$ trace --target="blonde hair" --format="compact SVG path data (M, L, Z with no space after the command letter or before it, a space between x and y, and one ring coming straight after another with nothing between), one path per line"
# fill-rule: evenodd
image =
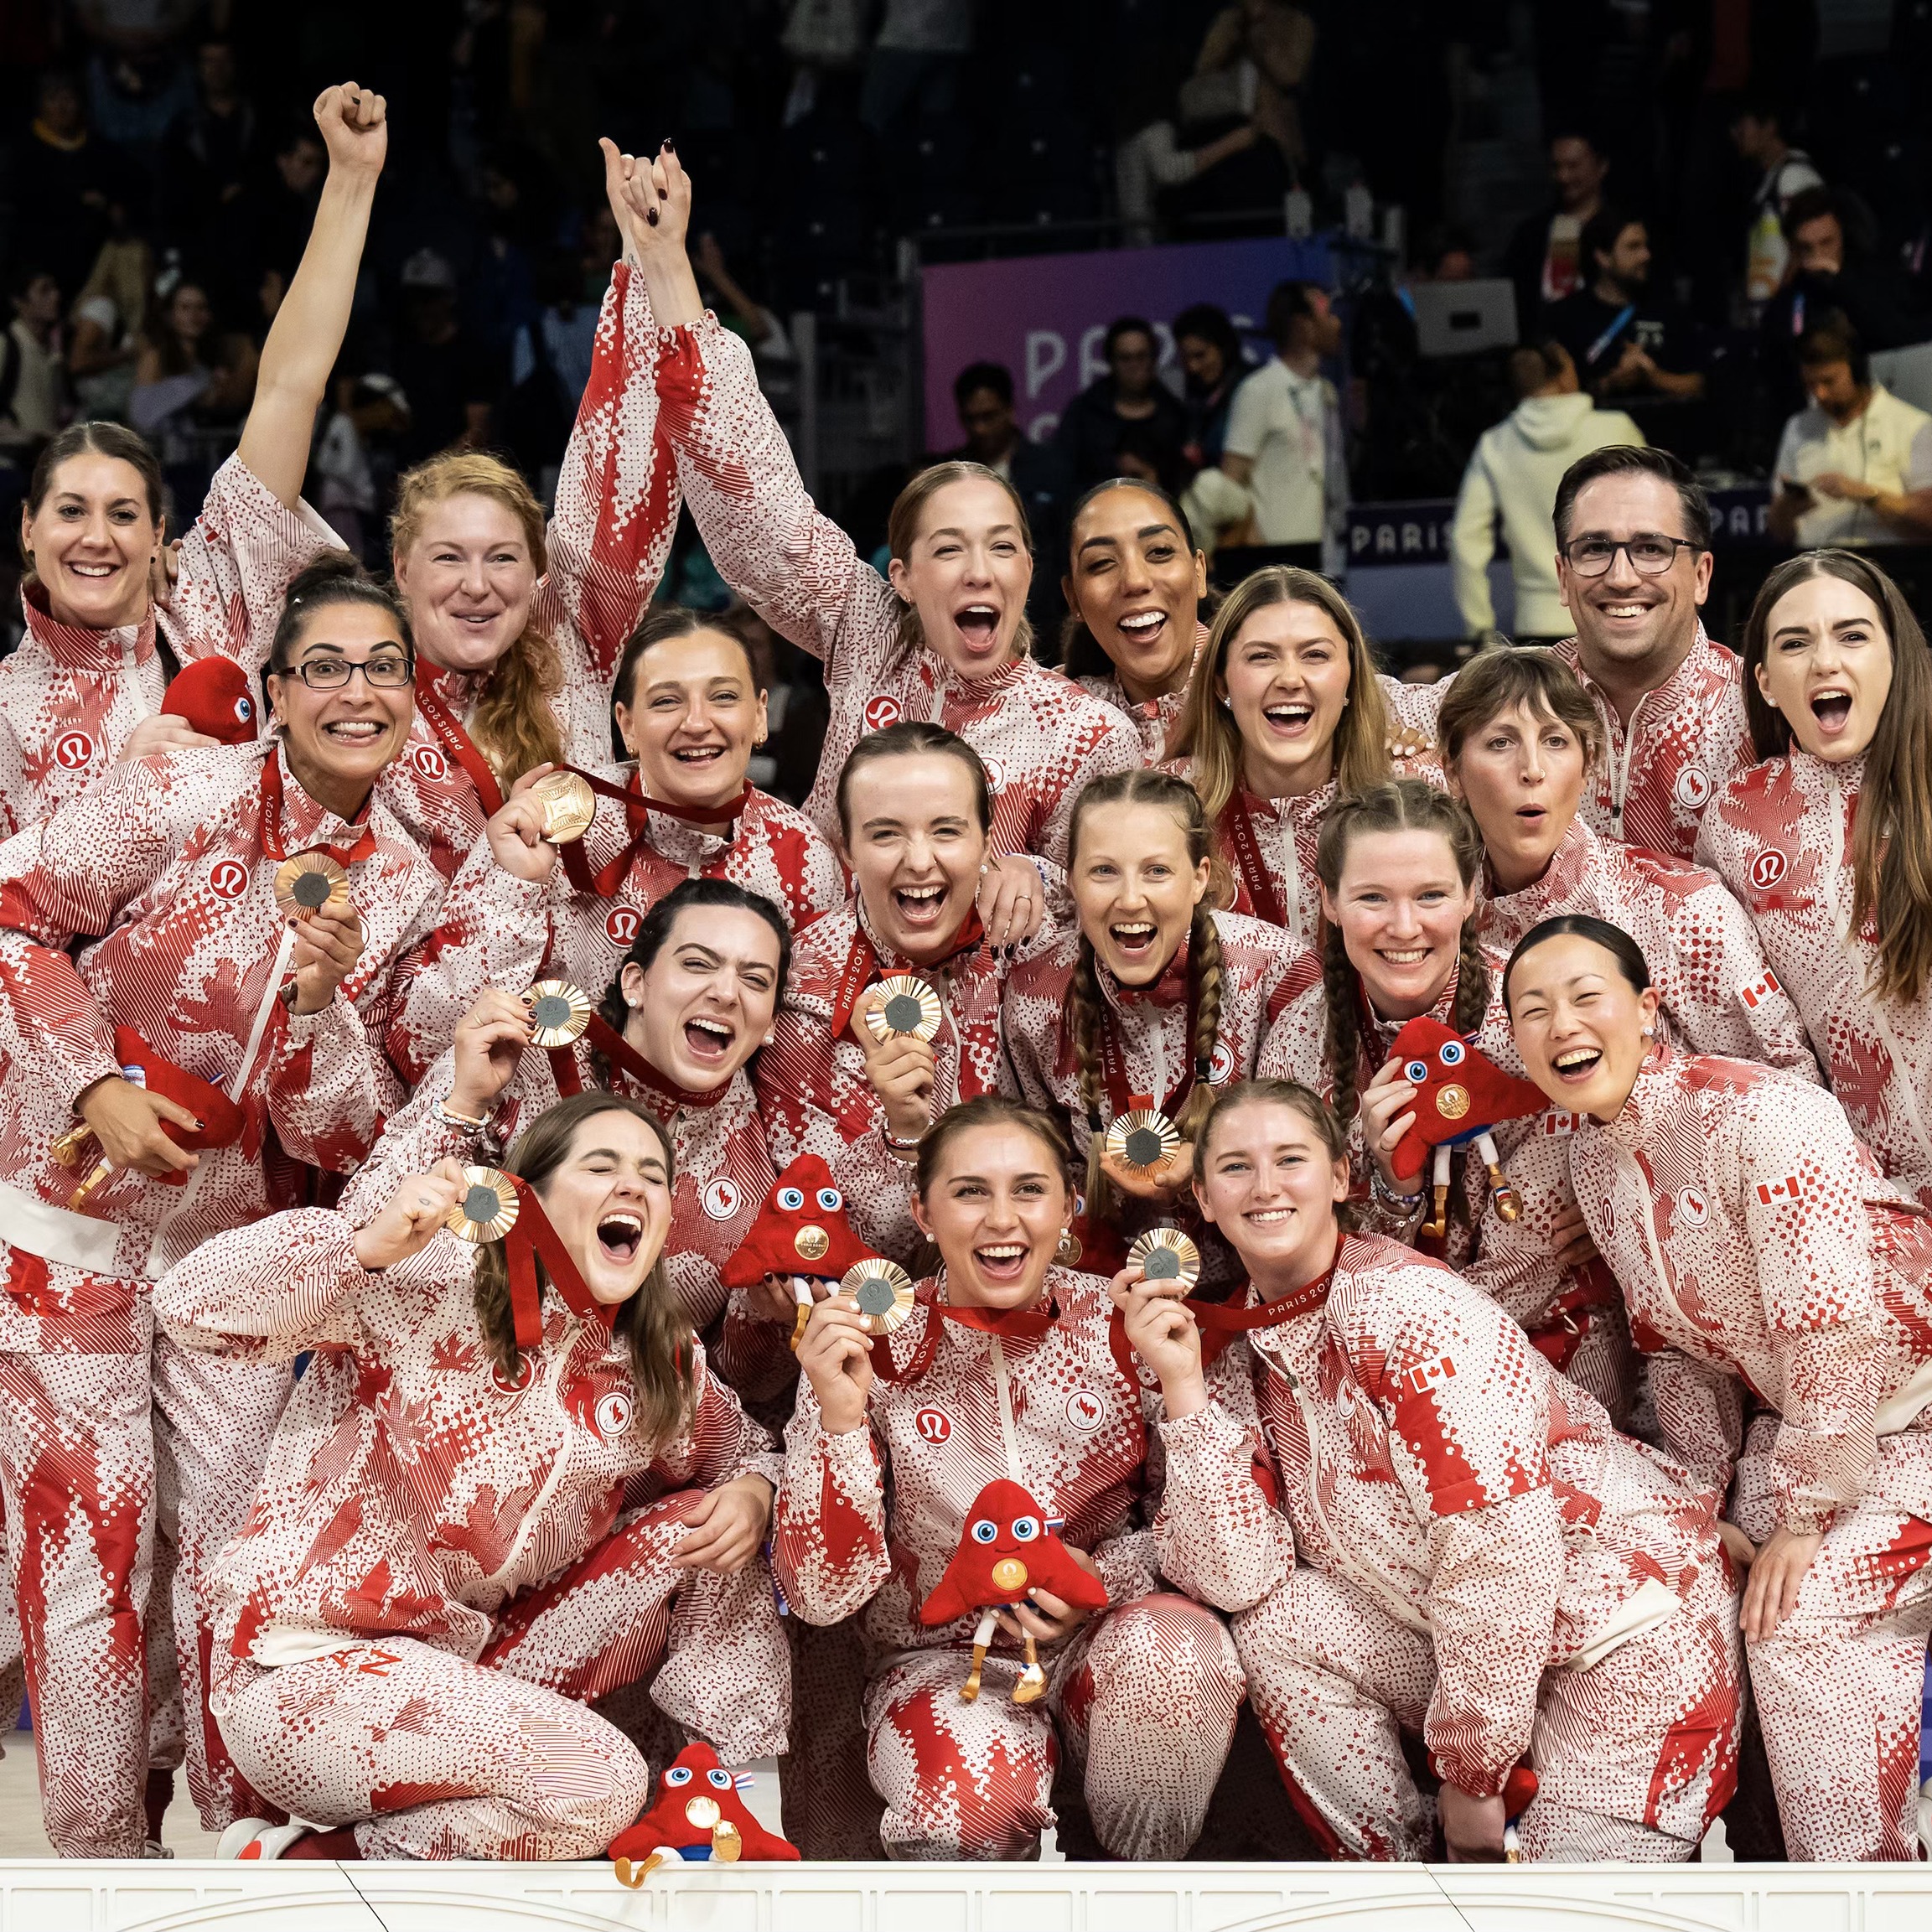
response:
M468 723L469 734L506 790L518 777L542 763L562 763L565 746L551 702L563 688L563 670L556 646L535 624L529 624L489 672ZM499 458L480 452L452 450L437 455L406 473L400 480L391 535L392 556L404 556L419 540L426 513L432 506L465 494L482 496L507 510L519 522L539 581L548 573L545 511L521 474Z
M1100 1220L1111 1211L1112 1190L1101 1163L1106 1121L1101 1031L1106 1020L1094 945L1083 930L1066 1001L1064 1022L1073 1051L1081 1103L1090 1129L1086 1187L1089 1217ZM1218 1042L1223 994L1223 962L1211 885L1194 907L1189 936L1189 967L1194 1033L1189 1043L1194 1076L1186 1102L1173 1122L1184 1141L1194 1139L1216 1098L1206 1075ZM1106 808L1149 805L1168 810L1182 831L1190 865L1211 858L1212 835L1198 795L1184 780L1152 769L1135 769L1102 775L1086 785L1075 805L1069 827L1069 873L1075 868L1081 828L1089 814Z
M1360 623L1347 600L1318 574L1294 566L1267 566L1245 578L1229 595L1216 612L1209 641L1192 673L1184 707L1166 749L1168 759L1189 758L1192 782L1209 821L1217 821L1241 781L1243 746L1238 726L1221 690L1230 650L1247 620L1257 612L1287 603L1318 608L1333 623L1348 652L1350 672L1349 695L1335 733L1332 756L1339 794L1364 790L1390 777L1387 707Z
M1030 561L1036 554L1023 503L1011 483L988 467L973 461L954 459L932 464L913 476L902 489L889 512L887 533L888 553L894 561L906 562L919 535L926 508L935 494L953 484L971 480L990 482L1002 490L1012 503L1014 518ZM915 607L905 602L899 619L898 642L902 648L909 645L925 645L923 629ZM1030 623L1023 613L1014 635L1015 655L1030 655L1033 636Z

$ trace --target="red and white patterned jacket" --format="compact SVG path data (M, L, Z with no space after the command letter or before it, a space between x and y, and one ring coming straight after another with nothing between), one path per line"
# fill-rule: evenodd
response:
M946 1318L937 1310L943 1277L920 1282L916 1308L899 1331L877 1347L867 1427L828 1436L810 1381L800 1377L774 1518L773 1567L789 1603L809 1622L827 1625L856 1614L872 1663L897 1652L970 1645L974 1618L929 1629L915 1613L957 1551L970 1508L988 1481L1010 1478L1027 1488L1068 1544L1093 1556L1112 1605L1130 1601L1158 1588L1146 1500L1147 1433L1142 1392L1115 1359L1109 1340L1111 1304L1102 1280L1053 1269L1046 1288L1058 1319L1022 1318L1026 1332L999 1336ZM891 1378L877 1373L881 1354L889 1356ZM1002 1634L995 1650L1016 1648Z
M935 654L901 634L904 608L883 578L857 554L849 536L814 508L781 432L759 388L748 348L708 315L697 324L663 333L657 375L661 431L676 450L683 490L719 573L782 635L823 661L831 713L806 812L830 837L837 832L835 786L847 755L862 735L904 718L935 722L961 736L983 759L993 794L992 846L1002 853L1036 853L1064 866L1068 821L1077 795L1090 779L1144 762L1137 732L1123 715L1028 655L982 681L961 679Z
M567 762L588 769L609 764L614 750L610 690L623 650L660 579L675 536L680 500L675 465L659 447L657 396L652 375L656 333L642 277L619 262L603 301L588 380L564 454L546 542L548 571L537 585L529 620L556 648L564 677L552 703ZM384 798L449 878L463 864L497 800L480 799L456 746L419 707L408 750L385 776ZM468 720L484 678L443 671L418 660L418 690L461 725Z
M755 1080L775 1163L781 1171L804 1152L823 1158L843 1194L853 1226L868 1246L908 1266L925 1241L910 1217L911 1168L888 1154L878 1136L885 1110L866 1075L864 1054L849 1030L852 1006L878 979L901 972L916 975L939 994L943 1019L931 1044L935 1058L934 1117L961 1101L988 1092L1018 1093L1002 1049L1001 996L1010 969L1005 959L980 943L937 966L914 966L862 929L862 909L856 897L800 935L771 1045L758 1056ZM1049 923L1023 951L1027 957L1054 940Z
M210 1587L217 1646L215 1686L236 1661L277 1665L329 1654L350 1638L407 1637L474 1660L505 1603L583 1557L612 1531L621 1513L681 1489L712 1489L750 1472L778 1480L771 1442L694 1350L695 1411L677 1440L655 1443L633 1426L635 1400L628 1349L546 1294L543 1340L512 1387L487 1356L474 1311L474 1249L443 1230L417 1256L373 1275L355 1261L354 1235L399 1178L446 1154L466 1158L464 1130L424 1122L395 1157L386 1147L338 1211L304 1209L278 1215L205 1243L156 1286L157 1317L187 1345L273 1361L313 1349L338 1365L306 1403L302 1383L272 1441L263 1479L243 1529L210 1570ZM729 1755L745 1758L783 1747L789 1679L781 1633L772 1619L735 1631L713 1625L704 1655L686 1660L676 1675L714 1713L701 1727ZM723 1579L693 1577L699 1590Z
M1872 1488L1878 1437L1932 1425L1919 1411L1932 1395L1932 1225L1884 1179L1830 1094L1738 1060L1680 1055L1665 1048L1645 1066L1624 1110L1607 1127L1585 1122L1569 1142L1574 1188L1591 1233L1624 1290L1636 1345L1652 1355L1651 1386L1664 1443L1709 1485L1727 1484L1742 1448L1743 1396L1752 1392L1781 1417L1767 1470L1740 1472L1740 1492L1768 1482L1771 1520L1810 1530ZM1921 1468L1909 1493L1889 1499L1912 1514L1932 1514L1932 1489Z
M360 826L349 826L308 797L272 740L251 745L180 752L127 763L0 850L0 1238L18 1250L123 1279L158 1276L201 1241L301 1199L289 1163L346 1173L364 1159L402 1092L383 1061L396 1001L397 962L434 926L443 882L378 800ZM91 1197L86 1216L63 1211L77 1178L49 1158L50 1144L75 1123L75 1099L97 1080L118 1074L113 1026L132 1027L154 1051L225 1091L237 1077L257 1022L263 1028L241 1100L247 1127L236 1145L205 1154L184 1190L122 1170ZM282 802L270 826L274 846L289 854L322 846L350 851L366 835L374 848L348 864L350 887L364 927L364 950L326 1008L303 1017L273 997L272 971L287 926L272 893L279 860L263 847L267 770L280 778Z
M1659 1453L1616 1433L1599 1403L1557 1375L1490 1301L1445 1268L1380 1236L1345 1235L1329 1282L1284 1301L1282 1321L1233 1336L1209 1366L1209 1406L1181 1422L1162 1423L1166 1484L1155 1529L1163 1569L1178 1587L1230 1613L1256 1603L1299 1562L1313 1565L1433 1645L1437 1673L1423 1735L1445 1777L1473 1795L1494 1795L1530 1748L1543 1671L1582 1667L1673 1612L1702 1568L1723 1561L1714 1526L1716 1498ZM1267 1468L1278 1486L1278 1511L1256 1473Z
M1785 986L1768 963L1756 930L1743 907L1713 873L1669 856L1602 839L1579 817L1572 822L1541 879L1517 893L1488 898L1482 914L1484 945L1504 961L1526 933L1543 919L1577 913L1598 917L1630 935L1643 953L1672 1033L1691 1051L1754 1059L1815 1081L1818 1071L1803 1023Z
M180 543L176 582L165 607L152 607L139 624L106 631L68 625L51 618L42 591L27 587L21 594L26 632L18 648L0 665L0 834L12 834L80 793L116 762L136 726L161 708L168 673L157 638L180 664L220 653L241 659L251 671L267 655L288 583L321 552L340 547L340 540L303 500L289 510L236 455L217 469L200 515Z
M1876 968L1878 938L1872 923L1855 932L1850 925L1854 886L1851 842L1865 769L1863 759L1833 764L1796 750L1738 774L1706 816L1697 854L1743 903L1755 925L1769 965L1795 1004L1831 1087L1857 1134L1889 1176L1932 1208L1932 1020L1924 1000L1914 1008L1878 1000L1867 991Z
M648 842L639 847L616 890L608 898L576 888L561 858L546 882L525 882L500 868L486 839L478 838L452 883L438 931L412 967L403 1024L412 1078L448 1045L461 1019L484 987L495 984L516 992L541 976L565 978L598 1002L611 985L650 906L686 878L723 878L769 899L795 930L843 902L843 869L818 829L785 802L754 790L728 842L660 813L648 816ZM625 814L611 801L603 800L582 847L593 874L622 854L631 837ZM586 767L613 784L635 785L635 766Z
M1141 742L1142 764L1158 766L1165 758L1167 740L1185 707L1189 685L1186 680L1174 691L1147 702L1130 697L1116 671L1103 675L1090 674L1072 680L1087 694L1124 715L1134 727ZM1197 666L1210 636L1209 626L1197 620L1193 663Z

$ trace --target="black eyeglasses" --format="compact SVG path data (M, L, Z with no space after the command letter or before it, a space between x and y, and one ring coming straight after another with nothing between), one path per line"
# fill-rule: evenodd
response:
M407 687L414 681L413 657L400 652L381 654L362 661L329 655L319 656L298 665L271 667L277 676L298 677L312 690L340 690L348 686L359 670L371 689L393 689Z
M1662 575L1672 567L1680 549L1698 553L1708 549L1709 546L1658 533L1640 533L1627 540L1617 541L1603 536L1582 536L1565 546L1562 552L1572 570L1580 576L1593 578L1608 574L1619 550L1625 553L1634 572L1644 576Z

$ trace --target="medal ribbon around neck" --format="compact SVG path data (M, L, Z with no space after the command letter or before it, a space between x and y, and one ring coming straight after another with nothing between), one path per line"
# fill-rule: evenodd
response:
M264 761L260 795L259 842L265 855L280 862L290 856L281 840L279 822L284 806L284 790L280 768L280 751L273 748ZM346 847L320 845L301 849L323 852L344 868L370 855L376 848L374 826L365 820L355 842Z
M1237 783L1223 811L1222 820L1235 849L1238 865L1255 916L1271 925L1286 929L1287 923L1274 880L1263 862L1244 786Z
M649 846L649 814L655 812L693 826L739 820L755 793L748 781L737 794L717 805L695 810L650 798L641 790L641 774L635 774L630 787L618 785L573 766L562 765L555 769L575 774L595 795L621 805L634 834L616 857L593 872L583 850L581 838L562 844L560 848L566 872L576 889L607 899L614 894L628 874L638 853Z
M541 1348L543 1332L541 1293L534 1262L540 1255L552 1283L568 1310L581 1318L598 1322L609 1334L623 1304L599 1303L587 1287L574 1260L550 1222L533 1189L518 1176L502 1174L516 1197L516 1219L501 1238L507 1265L515 1339L520 1350L531 1352Z
M673 1109L707 1109L720 1104L733 1084L729 1079L709 1090L686 1090L667 1079L594 1011L583 1033L583 1039L649 1095ZM583 1081L572 1044L546 1049L559 1093L567 1097L583 1091Z
M469 780L476 791L484 817L493 816L504 803L502 789L493 770L455 715L428 686L419 681L416 696L417 709L439 743Z

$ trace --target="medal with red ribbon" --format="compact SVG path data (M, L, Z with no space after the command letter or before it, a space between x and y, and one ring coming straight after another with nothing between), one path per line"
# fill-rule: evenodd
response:
M881 962L868 935L861 925L856 930L840 978L830 1023L834 1040L846 1035L860 999L881 976ZM944 971L980 949L985 941L984 930L976 909L970 911L955 935L953 947L940 959L907 971L915 974ZM961 1102L977 1097L987 1090L980 1082L971 1057L962 1044L959 1055L958 1098Z
M613 895L625 878L638 852L649 844L649 814L656 813L690 824L702 826L738 821L755 794L747 782L733 796L715 805L691 809L648 797L641 790L641 775L635 773L629 787L616 785L572 766L562 766L556 769L574 774L595 796L608 799L623 806L632 835L614 857L593 871L582 848L582 838L559 844L567 874L578 891L607 898Z
M475 1246L500 1241L505 1248L515 1340L520 1352L535 1352L544 1339L541 1301L535 1263L540 1256L552 1285L571 1313L611 1331L623 1303L602 1303L591 1293L567 1248L550 1222L535 1191L521 1178L489 1168L469 1167L464 1169L465 1189L450 1210L444 1225Z
M1238 869L1255 917L1284 930L1288 924L1274 881L1262 858L1246 789L1237 784L1222 811L1222 823L1233 846Z

